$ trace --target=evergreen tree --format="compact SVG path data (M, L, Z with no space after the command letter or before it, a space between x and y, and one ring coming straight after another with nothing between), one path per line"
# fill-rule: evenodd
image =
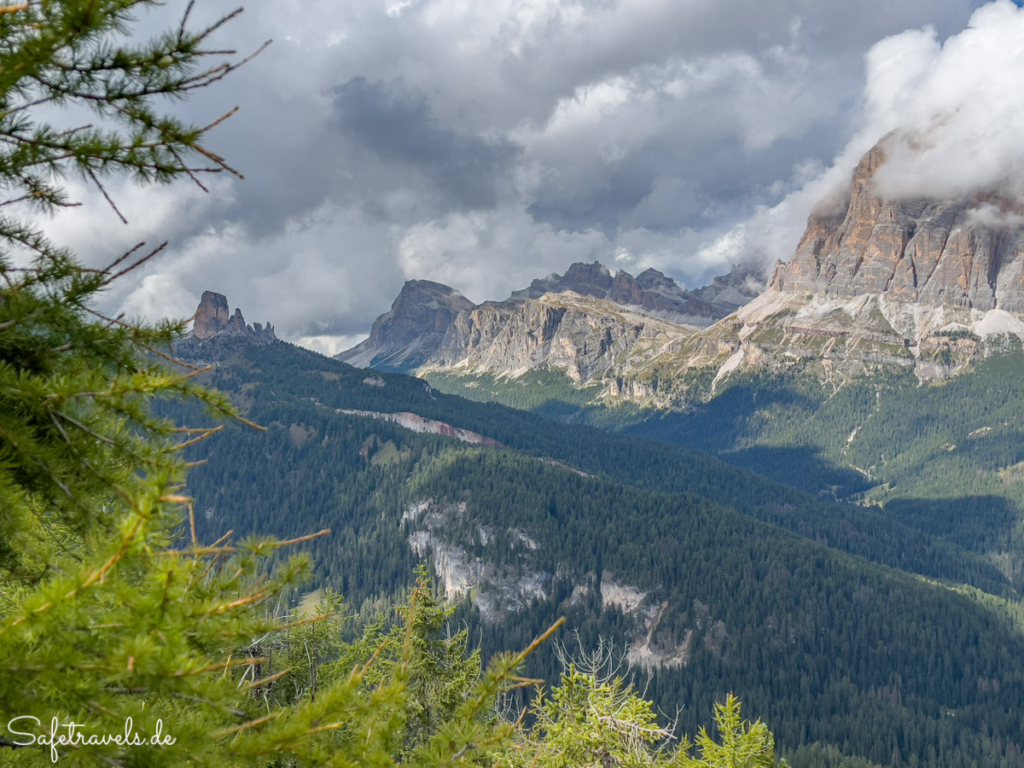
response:
M695 742L700 755L691 755L695 745L686 737L676 735L676 723L662 725L650 702L639 695L631 683L618 674L605 647L601 645L578 661L571 661L563 654L559 655L566 667L559 682L550 692L540 689L528 711L517 718L521 724L529 713L533 726L519 728L516 740L500 752L502 762L512 766L536 766L540 768L568 768L572 766L620 766L624 768L770 768L775 765L774 738L763 723L742 721L740 702L730 694L724 703L715 703L714 718L720 739L717 743L702 727Z
M72 204L60 180L77 173L107 196L104 180L125 173L146 184L186 177L202 187L202 174L235 171L202 144L211 128L187 124L160 110L160 99L184 96L218 81L245 62L213 63L208 37L234 13L206 28L191 30L188 3L180 25L145 45L129 38L133 14L159 4L156 0L37 0L0 8L0 183L6 215L0 218L0 755L5 765L37 765L57 757L71 765L392 765L410 705L409 663L392 665L388 674L367 685L374 658L318 688L315 669L299 669L313 684L284 702L260 694L292 671L268 672L272 660L261 653L260 639L289 631L269 608L309 569L306 558L268 558L287 543L263 538L200 544L183 484L187 467L181 449L217 430L180 428L150 411L155 398L199 400L219 415L240 418L225 397L194 383L201 369L179 365L164 352L184 323L143 324L104 316L95 309L98 294L161 250L132 249L101 269L90 269L27 222L27 211L53 212ZM442 765L476 750L474 739L493 740L469 714L507 686L514 659L508 656L473 684L448 723L444 741L430 741L420 762ZM95 124L65 131L39 119L41 108L88 108ZM95 743L127 731L129 743Z

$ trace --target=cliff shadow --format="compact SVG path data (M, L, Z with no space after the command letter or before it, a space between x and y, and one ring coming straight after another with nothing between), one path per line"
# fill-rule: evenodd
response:
M947 540L965 548L983 553L1005 550L1010 544L1014 528L1021 517L1022 510L1011 500L996 495L975 495L956 498L914 499L896 499L888 501L881 510L883 514L895 521Z
M823 457L817 449L809 446L779 447L775 446L757 446L749 448L718 453L719 458L731 464L745 468L772 479L814 494L829 498L843 499L871 488L874 484L860 473L848 467L837 466Z

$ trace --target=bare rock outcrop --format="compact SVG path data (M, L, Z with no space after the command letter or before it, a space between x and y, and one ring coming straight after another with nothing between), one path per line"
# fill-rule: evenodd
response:
M277 341L274 327L269 322L264 326L257 322L252 326L247 325L240 309L236 308L234 314L229 314L227 298L222 294L210 291L204 291L194 317L192 339L205 341L219 335L238 336L249 338L259 343L269 344Z
M636 356L646 358L695 330L625 309L611 302L567 292L547 295L535 300L486 303L468 312L461 313L451 325L440 348L423 370L457 370L468 373L486 373L513 377L537 368L548 367L563 371L577 384L587 384L625 365Z
M472 310L476 305L457 291L445 285L425 280L412 280L405 283L389 312L377 318L372 327L369 337L358 345L337 355L337 359L359 367L372 367L382 370L407 372L423 364L436 352L453 320L462 312Z
M230 321L230 315L227 300L224 295L210 291L204 291L194 319L193 333L196 339L205 340L226 329Z
M845 298L865 294L883 294L896 301L987 311L998 309L1021 314L1024 308L1024 205L995 194L976 194L957 200L924 198L888 199L881 195L875 175L887 160L889 143L900 140L895 133L883 139L862 158L853 175L848 194L841 200L824 203L809 217L808 226L791 261L775 268L770 288L781 291L806 291L831 297Z

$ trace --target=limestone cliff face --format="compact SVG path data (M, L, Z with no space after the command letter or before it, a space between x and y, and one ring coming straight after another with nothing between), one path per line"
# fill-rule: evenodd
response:
M814 213L791 261L776 268L770 288L780 291L807 291L841 299L864 294L883 294L896 301L988 311L995 309L1024 314L1024 208L1019 201L1010 201L995 195L977 195L961 200L911 199L884 199L879 192L875 174L886 162L888 145L899 137L888 136L865 155L854 172L848 196L837 205L824 205Z
M359 367L371 366L379 369L407 372L428 361L439 347L449 326L459 313L473 309L476 305L448 286L426 280L413 280L405 283L389 312L379 317L374 323L368 338L356 346L337 355L338 359Z
M225 295L206 290L202 296L194 318L192 336L194 340L204 341L219 335L223 335L247 337L260 343L271 343L277 340L274 328L268 321L265 327L258 322L251 326L247 325L240 309L236 309L233 315L229 314L228 303Z
M487 303L461 314L453 321L438 351L421 371L444 370L514 376L539 367L548 367L564 371L576 384L586 384L628 366L634 358L646 359L692 333L694 329L680 326L629 310L610 302L567 292L558 294L547 294L536 300Z
M715 278L714 284L692 292L682 288L673 279L654 269L646 270L635 277L623 270L613 276L609 270L598 262L592 264L577 263L570 266L564 275L554 274L542 279L535 279L528 288L512 293L511 300L538 299L547 293L561 293L570 291L577 294L602 299L639 312L682 324L705 327L724 317L756 296L763 287L764 279L754 266L736 266L728 276Z
M958 199L886 198L877 179L897 134L884 138L860 160L844 196L823 202L809 217L808 226L790 262L777 264L765 292L723 320L691 337L672 358L654 362L660 370L643 372L642 382L655 385L658 403L672 405L713 396L727 377L750 368L801 369L816 371L822 380L835 382L893 367L911 369L921 380L945 378L956 373L990 348L1000 348L1006 336L1024 337L1024 203L991 192ZM693 372L707 372L700 392L686 391L681 381L694 380ZM633 390L627 378L620 387L627 398Z
M475 305L450 287L427 281L408 281L389 312L377 319L367 340L336 356L349 364L403 372L445 370L449 368L512 377L536 368L550 367L564 371L579 385L628 369L645 354L657 354L700 327L706 327L758 295L765 280L753 267L737 267L701 290L687 291L659 271L649 269L635 277L624 271L613 274L601 264L572 264L565 274L534 280L528 288L514 292L508 300ZM644 391L644 387L611 377L611 390Z

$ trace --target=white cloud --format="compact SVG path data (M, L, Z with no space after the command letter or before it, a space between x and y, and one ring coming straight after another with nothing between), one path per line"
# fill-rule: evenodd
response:
M890 160L877 176L883 192L895 196L953 196L999 186L1008 187L1015 195L1024 193L1024 71L1024 10L1008 0L997 0L975 11L966 30L940 44L933 29L900 35L883 42L868 54L868 82L865 92L870 119L875 126L897 128L907 138L894 146Z
M325 205L306 215L290 219L283 232L273 237L255 237L241 223L202 233L183 241L165 259L144 271L137 286L121 301L126 311L151 317L191 315L204 289L226 294L232 308L241 307L248 322L272 322L280 337L290 339L353 335L362 330L362 318L376 314L393 299L394 286L401 281L392 264L393 242L386 226L368 220L357 210Z
M104 186L128 223L124 223L94 187L76 179L70 179L65 185L72 200L83 202L82 206L69 208L51 219L37 219L38 223L58 245L74 244L75 252L90 265L98 266L109 263L133 246L144 240L152 246L190 234L197 217L226 210L233 203L233 186L225 179L212 178L204 182L210 191L209 195L193 184L158 185L141 187L127 180L104 182Z
M882 194L893 196L955 197L980 191L993 191L1020 197L1024 190L1024 87L1024 10L1008 0L996 0L974 11L966 29L941 42L934 27L906 31L878 41L866 54L866 80L863 93L864 110L859 130L836 156L830 167L802 185L812 164L794 174L795 190L777 205L759 208L751 218L710 247L711 253L725 248L739 236L745 249L769 262L791 256L813 207L848 186L851 172L864 152L885 135L896 130L895 140L888 145L889 159L876 175ZM992 218L992 206L981 206L975 215Z
M491 212L456 213L439 220L423 222L403 230L397 248L398 262L406 279L428 279L451 285L476 302L505 297L515 290L525 287L533 278L551 272L551 265L565 265L577 261L610 260L614 249L607 237L596 229L580 232L558 231L549 225L538 223L523 209L510 207Z
M968 211L968 221L973 224L989 228L1018 229L1024 227L1024 216L1019 212L1005 210L990 202L985 202Z
M324 355L332 357L356 345L367 338L366 334L357 334L353 335L323 335L303 336L292 339L293 343Z

